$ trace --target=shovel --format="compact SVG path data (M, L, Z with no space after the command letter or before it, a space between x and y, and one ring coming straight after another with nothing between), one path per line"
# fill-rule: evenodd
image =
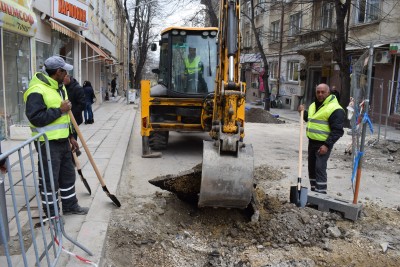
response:
M82 172L79 160L75 152L72 152L75 164L76 167L79 175L80 175L81 179L81 180L89 193L90 196L91 194L91 189L87 181L84 177L82 173Z
M107 195L113 202L117 207L121 207L121 204L114 194L113 196L110 192L109 192L103 179L98 169L90 152L79 128L73 115L71 111L68 111L71 121L77 133L79 138L93 168L101 185L103 190Z
M296 204L297 207L305 207L307 203L308 188L306 187L302 187L301 185L302 165L302 151L303 129L303 120L304 110L302 110L300 114L300 128L299 149L298 170L298 174L297 185L295 186L291 186L290 189L290 202Z

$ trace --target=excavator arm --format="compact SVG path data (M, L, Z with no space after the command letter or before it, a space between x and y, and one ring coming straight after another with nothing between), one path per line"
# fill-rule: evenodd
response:
M212 125L210 134L214 141L204 141L203 154L202 177L198 206L207 206L231 208L246 208L251 200L253 185L254 159L252 146L243 144L245 115L245 84L240 81L240 29L239 25L240 17L240 7L239 0L220 0L220 15L218 39L219 58L216 78L213 104Z

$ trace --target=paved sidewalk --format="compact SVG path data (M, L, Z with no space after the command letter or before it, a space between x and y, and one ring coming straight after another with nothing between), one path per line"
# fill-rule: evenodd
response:
M94 107L94 123L89 125L81 124L80 129L92 156L110 193L114 195L118 198L117 190L120 179L125 157L132 132L132 129L138 106L133 104L127 104L126 98L120 96L108 101L104 102L100 105L96 104ZM66 239L63 240L65 249L90 260L98 264L101 258L107 232L107 228L112 211L117 208L103 190L97 177L90 163L83 147L81 147L82 154L79 159L83 175L89 183L92 193L90 196L80 179L79 173L76 173L76 191L77 197L81 206L90 207L89 213L85 216L79 215L73 215L63 216L65 223L65 231L72 239L77 241L92 252L95 256L90 256L80 249L76 247ZM87 266L87 264L81 262L76 258L70 256L63 251L59 260L57 266ZM7 151L23 141L4 140L2 143L2 150ZM10 163L14 164L13 158L10 158Z

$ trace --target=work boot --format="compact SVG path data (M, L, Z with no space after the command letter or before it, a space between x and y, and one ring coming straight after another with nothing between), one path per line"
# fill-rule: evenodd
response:
M73 214L82 215L86 215L88 213L89 209L90 208L84 207L82 207L78 205L70 209L63 209L63 215L69 215Z

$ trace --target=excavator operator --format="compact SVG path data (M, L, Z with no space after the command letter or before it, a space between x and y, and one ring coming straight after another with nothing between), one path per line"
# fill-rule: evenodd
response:
M184 60L185 67L184 76L184 84L186 84L186 88L187 92L197 92L202 93L208 91L206 83L204 79L203 74L204 67L200 57L196 55L196 48L192 47L189 47L189 51L188 55Z

